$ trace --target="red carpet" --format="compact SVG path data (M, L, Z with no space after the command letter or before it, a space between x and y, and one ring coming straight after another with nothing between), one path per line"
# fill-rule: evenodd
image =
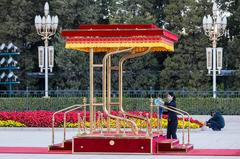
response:
M70 150L53 151L49 152L48 149L49 148L43 147L0 147L0 153L4 153L17 154L72 154L72 151Z
M184 156L240 156L240 149L194 149L186 153L174 153L176 152L172 153L168 153L154 154L157 155L167 155Z
M240 156L240 149L194 149L189 152L185 153L168 153L154 154L157 155L166 155L185 156ZM43 147L0 147L0 153L19 154L72 154L72 151L67 150L63 151L53 151L49 152L48 149L49 148Z

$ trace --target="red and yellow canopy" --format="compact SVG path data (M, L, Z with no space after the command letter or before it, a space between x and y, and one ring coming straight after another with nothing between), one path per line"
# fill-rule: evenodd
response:
M133 52L138 53L136 52L141 52L151 47L151 52L160 51L174 51L174 43L179 39L176 35L166 30L158 28L157 26L150 24L116 24L108 25L99 24L95 25L82 25L78 28L80 29L63 30L62 35L65 39L66 44L65 48L70 49L77 50L85 52L89 52L92 47L95 52L107 52L114 51L118 49L133 48Z

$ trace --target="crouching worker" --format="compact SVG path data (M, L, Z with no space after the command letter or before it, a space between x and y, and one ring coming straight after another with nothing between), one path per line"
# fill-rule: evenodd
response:
M222 127L223 129L225 125L225 123L224 119L220 112L211 112L211 116L213 116L206 122L206 126L208 126L208 127L213 129L211 130L217 131L221 131Z

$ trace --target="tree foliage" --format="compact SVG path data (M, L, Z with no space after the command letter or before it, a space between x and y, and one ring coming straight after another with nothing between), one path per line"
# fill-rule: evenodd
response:
M150 54L132 60L128 60L124 65L124 89L182 89L205 90L211 90L211 77L207 76L205 50L211 43L202 30L202 19L204 15L211 14L212 3L208 0L149 0L65 0L50 0L50 15L59 15L59 28L57 34L50 40L50 44L55 47L55 60L54 75L50 80L50 89L88 89L89 85L88 62L88 55L77 51L64 49L64 41L59 33L64 29L77 28L82 24L101 24L124 23L143 24L152 23L165 28L179 35L179 41L175 46L175 52L171 53L164 52L160 53ZM16 86L15 89L24 89L28 86L32 89L41 89L44 81L27 76L27 72L39 72L37 56L37 46L43 45L43 42L36 32L34 25L34 19L35 15L43 15L43 8L45 0L34 1L32 0L1 0L0 7L1 16L0 35L1 43L5 43L12 42L21 48L21 56L19 60L21 70L18 75L20 76L21 84ZM239 37L240 25L240 8L239 1L235 0L218 0L219 4L224 11L228 11L232 14L228 17L228 26L230 37L221 39L218 44L224 47L224 68L236 70L235 76L231 77L218 77L218 83L222 89L239 89L240 69L240 41ZM101 70L97 70L96 74L96 88L101 90ZM117 72L113 72L113 88L117 90ZM100 64L103 54L95 56L95 62ZM117 60L118 56L113 58L113 65L117 65ZM0 89L6 89L4 86Z

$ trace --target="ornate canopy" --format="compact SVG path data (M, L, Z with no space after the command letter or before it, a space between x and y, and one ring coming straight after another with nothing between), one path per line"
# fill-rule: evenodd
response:
M94 53L101 52L109 52L114 51L118 49L134 48L131 52L136 53L141 52L151 47L151 52L167 51L174 51L174 43L179 39L176 35L167 30L159 28L155 25L151 24L110 24L112 25L98 24L94 25L82 24L79 29L75 29L63 30L62 35L65 39L66 44L65 48L70 49L77 50L85 52L89 52L92 47L94 49Z

